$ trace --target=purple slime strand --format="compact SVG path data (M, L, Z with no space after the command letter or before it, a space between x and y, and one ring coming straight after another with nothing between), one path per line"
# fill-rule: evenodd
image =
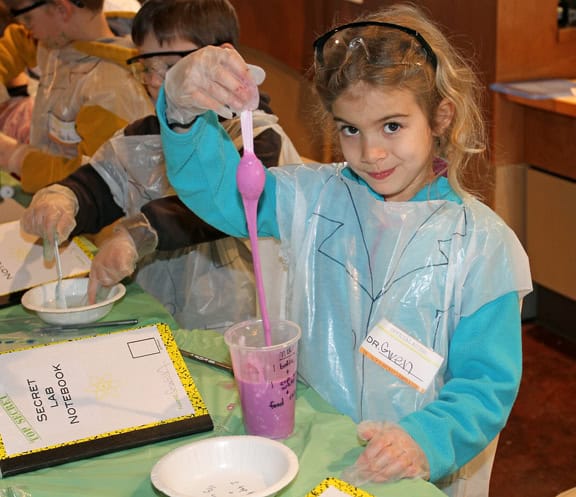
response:
M264 167L253 151L252 111L241 111L241 125L244 153L238 165L236 178L238 190L241 195L246 216L248 230L252 251L252 255L258 299L261 311L266 347L272 344L269 316L267 310L258 245L257 226L257 208L259 198L264 189L265 179L265 172Z

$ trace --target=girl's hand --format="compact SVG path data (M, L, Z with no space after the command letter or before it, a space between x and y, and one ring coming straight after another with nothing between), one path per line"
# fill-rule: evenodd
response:
M375 482L387 482L407 478L416 478L429 479L430 474L428 461L423 451L407 432L397 425L384 422L364 421L358 425L358 436L363 440L367 441L367 446L354 465L346 469L343 474L343 479L352 484L360 486L370 481Z
M183 58L168 71L165 81L165 90L167 102L167 117L169 122L185 123L211 109L225 118L231 118L233 112L238 113L243 110L256 108L259 101L258 85L264 80L264 73L262 69L247 65L238 52L232 48L207 46Z

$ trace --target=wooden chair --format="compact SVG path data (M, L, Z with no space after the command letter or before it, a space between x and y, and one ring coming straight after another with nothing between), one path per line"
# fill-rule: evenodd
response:
M556 497L576 497L576 487L573 488L568 490L567 490L557 495Z

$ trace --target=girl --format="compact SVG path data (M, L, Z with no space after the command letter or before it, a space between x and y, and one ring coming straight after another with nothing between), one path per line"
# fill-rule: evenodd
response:
M295 166L269 170L258 214L260 235L280 238L289 270L287 316L301 325L302 331L300 376L338 409L360 423L357 431L368 447L344 476L355 483L421 476L431 479L451 495L486 496L496 441L515 399L521 374L520 301L532 288L527 258L515 235L490 209L465 192L460 179L471 160L485 149L481 116L475 97L480 93L475 75L435 26L413 6L395 6L324 34L315 43L315 86L336 127L345 164ZM246 236L246 225L239 195L234 196L237 152L217 126L214 110L222 114L254 107L258 95L245 64L235 52L208 48L180 61L169 73L157 105L170 180L183 202L208 222L233 236ZM174 132L167 124L172 120L198 116L189 131ZM448 172L437 170L438 157L445 160Z

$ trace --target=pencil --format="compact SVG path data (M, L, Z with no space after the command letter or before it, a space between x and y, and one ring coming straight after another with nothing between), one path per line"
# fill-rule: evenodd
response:
M126 319L124 320L120 320L86 323L72 324L56 325L43 327L38 330L40 332L46 332L69 331L86 329L117 326L133 325L138 323L138 319Z
M197 361L209 364L225 371L232 372L232 365L218 361L195 353L188 351L179 348L180 353L184 356Z

